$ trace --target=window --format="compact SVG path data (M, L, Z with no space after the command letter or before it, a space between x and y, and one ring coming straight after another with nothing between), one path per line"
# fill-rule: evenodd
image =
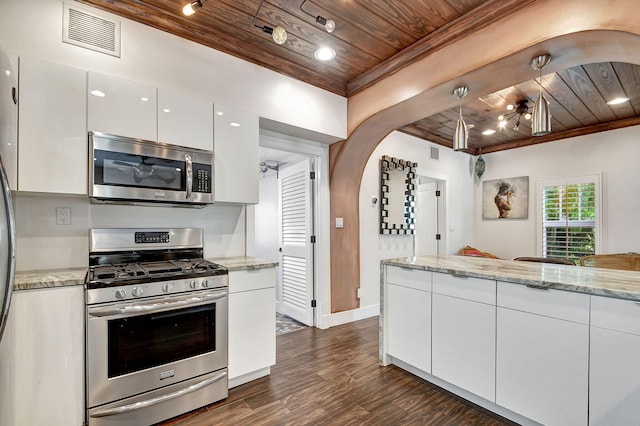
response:
M600 248L600 175L587 176L556 180L540 181L539 186L541 213L541 256L546 257L557 257L569 259L577 262L582 256L596 253Z

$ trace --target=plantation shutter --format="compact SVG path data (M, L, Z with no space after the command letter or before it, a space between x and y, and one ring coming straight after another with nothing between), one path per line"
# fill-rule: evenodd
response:
M564 182L560 181L543 181L539 186L541 192L542 222L541 235L542 257L558 257L577 261L583 256L596 253L599 248L599 239L600 205L599 198L600 176L596 175L569 179Z

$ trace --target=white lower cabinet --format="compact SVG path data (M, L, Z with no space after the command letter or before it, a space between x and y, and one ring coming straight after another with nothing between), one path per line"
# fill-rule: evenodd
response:
M228 313L229 317L228 360L229 386L233 387L262 376L268 374L271 366L275 364L276 359L275 336L275 267L253 270L229 271L229 296Z
M433 307L432 374L444 380L490 401L495 401L495 333L496 317L495 294L496 281L465 277L456 277L446 274L434 273L433 284Z
M640 306L637 302L592 296L591 316L590 361L589 424L593 426L617 426L638 424L640 417L640 370L637 363L640 358Z
M431 372L431 293L393 284L387 284L385 304L385 315L388 319L387 324L388 337L386 353L395 358L427 372Z
M384 307L385 333L385 353L399 360L428 373L431 372L431 290L432 272L389 266L386 269L386 279Z
M497 294L497 351L496 374L496 403L546 426L586 425L588 416L589 311L589 295L535 288L515 284L499 282Z
M495 306L488 305L437 294L433 294L433 375L491 401L495 401Z
M12 299L8 323L0 348L0 426L27 425L82 425L84 417L84 291L82 286L14 292Z

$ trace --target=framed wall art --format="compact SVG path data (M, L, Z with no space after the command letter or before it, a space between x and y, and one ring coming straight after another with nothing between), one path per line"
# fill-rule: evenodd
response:
M522 177L518 177L490 180L484 181L482 188L482 219L528 219L529 176Z

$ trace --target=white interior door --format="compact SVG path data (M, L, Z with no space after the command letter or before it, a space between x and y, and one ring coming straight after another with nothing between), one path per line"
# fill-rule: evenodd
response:
M438 202L439 198L436 194L439 189L438 181L431 181L433 182L421 183L418 187L416 216L415 251L415 256L437 255L439 250L439 240L435 237L439 232L439 216Z
M278 312L297 320L307 325L313 325L313 310L311 306L311 301L313 297L313 247L311 240L313 227L312 206L312 199L311 160L306 160L280 170L279 189L281 228L281 278L279 282L279 289Z

